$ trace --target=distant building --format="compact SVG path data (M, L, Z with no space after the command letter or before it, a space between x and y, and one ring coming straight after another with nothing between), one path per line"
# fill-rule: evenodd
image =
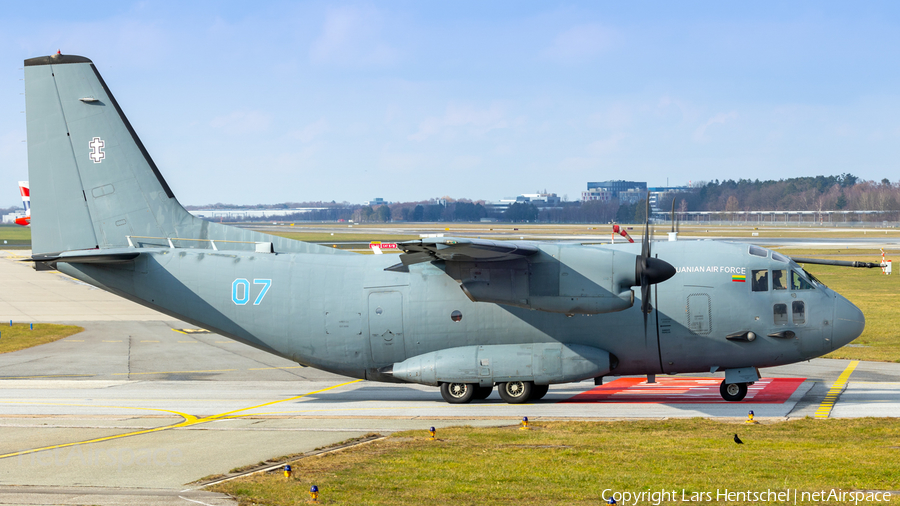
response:
M633 204L647 199L647 193L646 189L638 189L632 188L625 191L621 191L618 193L618 197L620 204Z
M388 204L390 203L388 201L387 203L384 199L379 197L380 198L375 198L369 201L364 202L363 205L372 206L376 206Z
M647 186L647 182L642 182L619 180L611 180L613 181L587 182L587 191L582 193L582 200L587 201L591 200L608 201L614 199L618 199L621 204L634 203L646 198Z
M594 201L609 202L613 197L613 193L608 190L600 188L595 188L590 190L582 192L582 196L581 200L585 202L590 201Z
M679 186L677 187L649 187L650 197L650 203L652 212L668 212L672 209L660 209L658 204L662 201L666 199L666 193L690 192L691 187L685 186Z
M505 211L511 205L517 203L529 203L539 207L554 207L559 206L561 199L554 193L537 193L533 194L523 194L519 195L513 199L502 199L498 201L487 203L494 209L500 211Z
M213 221L223 220L226 221L238 221L252 219L267 219L277 217L282 217L306 213L317 210L323 210L328 208L296 208L294 209L201 209L188 211L189 213L197 217Z
M19 218L25 217L26 215L25 211L17 211L3 215L2 219L2 223L6 224L7 223L15 223L15 220Z

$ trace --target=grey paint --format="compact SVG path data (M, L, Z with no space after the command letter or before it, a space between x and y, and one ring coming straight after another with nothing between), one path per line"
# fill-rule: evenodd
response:
M420 362L445 354L452 362L481 359L472 347L498 347L488 361L523 357L490 374L493 382L530 367L535 381L554 383L595 375L700 372L774 366L809 359L848 343L862 332L864 319L858 309L824 285L805 290L752 292L749 282L734 282L731 274L759 269L799 270L798 265L749 254L747 245L709 241L654 244L654 254L680 271L650 290L652 308L645 333L639 293L633 293L639 245L591 246L446 238L408 247L410 254L398 268L396 255L362 256L195 219L172 197L130 127L89 62L48 57L26 66L30 178L32 185L34 250L67 274L183 320L305 365L360 378L400 382L385 369L418 356ZM804 302L804 322L775 323L772 305ZM89 144L94 137L104 140L104 159L95 164ZM759 337L751 342L728 340L726 335L752 331ZM792 339L767 336L786 329L797 333ZM560 367L551 367L555 349L560 351ZM477 369L475 364L454 366L459 371ZM459 322L450 318L453 310L463 313ZM256 242L273 243L258 252ZM80 101L88 94L97 102Z

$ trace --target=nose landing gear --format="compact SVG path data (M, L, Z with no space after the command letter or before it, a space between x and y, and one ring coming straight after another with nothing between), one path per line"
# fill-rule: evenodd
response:
M724 400L733 402L740 401L745 397L748 391L748 383L736 383L726 384L724 379L720 385L720 394Z

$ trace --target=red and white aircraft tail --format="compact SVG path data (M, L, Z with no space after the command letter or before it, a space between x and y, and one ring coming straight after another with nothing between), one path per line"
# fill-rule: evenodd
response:
M29 181L19 181L19 188L26 214L26 217L17 218L15 221L16 224L24 226L30 226L30 222L31 218L30 213L31 213L30 196Z

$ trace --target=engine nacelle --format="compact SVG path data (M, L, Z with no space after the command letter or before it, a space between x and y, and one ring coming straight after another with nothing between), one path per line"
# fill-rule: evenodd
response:
M633 306L635 297L631 287L641 283L635 279L635 262L638 257L634 254L607 248L574 244L541 246L541 253L520 259L494 262L449 262L444 266L446 273L458 281L469 299L476 302L488 302L556 313L575 314L596 314L622 311Z
M585 345L554 343L469 346L446 349L419 355L380 370L379 372L403 381L435 386L444 382L476 383L482 386L489 386L495 383L510 381L531 381L540 385L573 382L608 374L615 359L606 351Z

